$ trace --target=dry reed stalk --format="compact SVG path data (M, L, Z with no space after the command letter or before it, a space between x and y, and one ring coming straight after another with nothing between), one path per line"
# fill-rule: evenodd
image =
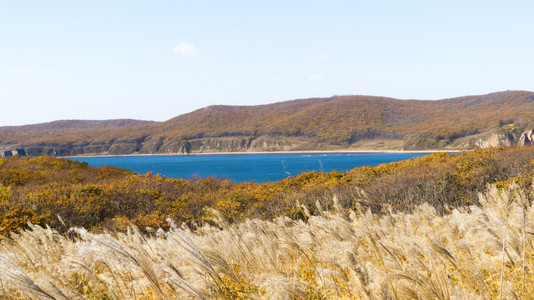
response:
M500 287L499 298L502 300L503 298L503 292L504 274L506 246L506 244L507 230L506 232L508 221L508 209L505 212L505 218L503 226L503 230L502 249L501 270L500 279ZM508 208L508 204L507 207Z
M114 298L118 299L163 298L207 299L216 298L260 298L283 299L291 297L337 299L376 299L382 296L401 299L498 298L516 295L528 299L533 291L526 283L533 281L534 277L526 268L533 263L534 254L526 234L534 231L527 220L534 215L534 210L521 191L510 200L510 192L500 193L493 187L481 196L481 206L454 210L444 215L438 215L430 205L421 205L411 213L390 212L384 216L362 211L345 213L335 196L332 200L339 213L323 212L321 216L309 216L306 221L279 218L272 221L248 220L239 224L222 223L216 226L203 226L194 231L171 224L169 232L158 231L147 237L134 228L125 233L92 234L82 229L74 229L79 238L65 239L55 231L37 226L8 240L0 240L0 255L10 260L26 277L5 276L5 268L0 270L3 297L17 299L24 293L33 297L47 298L22 289L23 283L39 279L38 287L45 293L55 298Z

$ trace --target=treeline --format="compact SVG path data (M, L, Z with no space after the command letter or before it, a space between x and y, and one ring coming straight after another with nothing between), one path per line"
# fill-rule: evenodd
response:
M231 222L238 222L249 218L272 219L278 216L287 216L294 219L306 219L309 213L316 214L335 205L347 209L365 210L370 209L376 213L386 212L390 209L408 211L426 201L442 212L455 207L477 204L479 194L489 182L504 185L513 181L523 185L531 184L533 176L534 147L480 149L459 154L437 153L423 157L371 167L361 167L345 172L308 172L276 182L266 183L237 183L219 178L174 179L152 174L138 174L122 169L111 167L91 167L86 163L51 157L13 157L0 159L0 234L5 235L25 227L28 222L50 226L60 231L75 226L81 226L95 230L124 230L132 223L141 228L168 228L167 218L179 224L184 223L191 227L199 226L216 218L215 209Z

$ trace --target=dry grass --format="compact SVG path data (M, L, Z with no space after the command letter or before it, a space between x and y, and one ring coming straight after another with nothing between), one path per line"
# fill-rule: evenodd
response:
M480 199L481 206L455 210L441 217L428 205L422 205L412 213L394 213L379 215L361 211L341 211L309 217L307 222L280 218L270 222L250 219L241 224L230 225L221 220L219 226L205 226L194 232L174 226L167 232L158 230L148 237L134 228L126 233L94 234L81 229L73 229L67 237L50 229L34 226L29 230L0 241L0 299L172 299L176 298L225 299L458 299L534 298L534 273L533 222L534 210L523 191L515 187L501 192L492 186Z

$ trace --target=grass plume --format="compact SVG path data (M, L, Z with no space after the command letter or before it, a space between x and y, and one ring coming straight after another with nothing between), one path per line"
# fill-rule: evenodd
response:
M507 189L490 188L479 196L480 206L460 207L440 216L431 205L424 204L409 212L394 212L375 214L368 210L346 211L338 203L339 199L333 199L338 212L323 212L320 216L308 215L305 221L280 217L271 221L249 219L237 224L229 224L219 217L220 224L206 225L195 230L171 224L169 231L156 230L151 234L143 234L133 226L128 232L94 234L80 228L71 229L69 235L31 224L30 229L0 240L0 298L13 299L33 298L44 299L169 299L173 298L194 299L356 299L394 298L399 299L470 299L534 297L534 287L525 283L534 282L533 218L534 209L529 200L530 192L513 185Z

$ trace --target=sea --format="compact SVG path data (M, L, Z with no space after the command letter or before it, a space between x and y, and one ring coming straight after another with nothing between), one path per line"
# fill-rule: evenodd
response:
M139 173L145 173L150 172L172 178L182 178L187 179L209 177L218 177L240 182L254 181L259 183L276 181L305 172L313 171L326 172L336 170L342 172L361 166L371 166L428 155L429 153L356 153L279 153L257 154L213 154L191 155L108 156L96 157L75 157L70 159L86 162L90 165L97 166L109 165L127 169Z

